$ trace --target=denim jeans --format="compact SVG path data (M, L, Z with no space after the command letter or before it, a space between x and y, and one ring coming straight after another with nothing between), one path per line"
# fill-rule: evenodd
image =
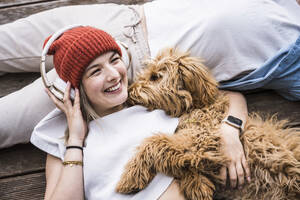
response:
M260 67L254 71L243 77L239 79L234 81L230 81L221 83L219 88L222 89L242 91L260 88L269 89L273 89L286 99L293 101L300 101L300 35L295 43L291 44L288 48L281 49L276 55L268 60Z

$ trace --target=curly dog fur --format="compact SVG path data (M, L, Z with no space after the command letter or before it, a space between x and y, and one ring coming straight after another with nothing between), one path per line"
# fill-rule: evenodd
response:
M250 166L252 181L240 190L218 192L221 181L218 175L220 169L228 160L221 152L220 136L218 132L222 119L225 118L229 103L227 98L218 90L216 81L199 59L192 57L187 53L182 53L174 49L165 49L155 59L148 61L146 68L129 88L129 104L134 105L139 104L151 109L163 109L168 114L174 117L179 117L180 121L174 135L168 135L160 133L144 140L138 148L135 156L127 163L122 176L116 188L116 192L125 193L136 192L145 188L158 172L174 177L179 180L179 187L187 200L213 199L214 193L223 198L236 199L296 199L300 192L300 133L298 129L284 128L288 121L278 121L275 116L265 121L256 113L248 117L244 132L240 139L244 147L245 155Z

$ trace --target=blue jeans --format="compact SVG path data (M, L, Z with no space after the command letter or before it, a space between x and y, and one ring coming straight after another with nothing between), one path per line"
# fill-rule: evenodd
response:
M273 89L286 99L293 101L300 101L300 35L295 43L294 43L287 48L281 49L275 56L268 60L260 67L254 71L243 77L237 80L220 83L220 89L243 91L248 90L260 88L269 89Z

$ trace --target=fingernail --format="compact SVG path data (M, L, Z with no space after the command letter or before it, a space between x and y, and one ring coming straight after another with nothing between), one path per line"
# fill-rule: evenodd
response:
M248 178L247 176L247 180L250 184L251 180L250 175Z

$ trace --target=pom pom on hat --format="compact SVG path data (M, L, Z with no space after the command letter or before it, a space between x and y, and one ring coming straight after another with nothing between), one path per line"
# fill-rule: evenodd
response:
M93 27L85 26L79 26L71 29L65 32L57 39L52 43L48 51L48 55L53 55L53 60L54 66L60 78L67 82L67 80L71 82L72 87L78 87L83 74L87 66L95 59L104 53L109 51L113 51L117 52L122 57L121 49L111 35L99 29ZM44 41L44 46L50 38L50 36Z

